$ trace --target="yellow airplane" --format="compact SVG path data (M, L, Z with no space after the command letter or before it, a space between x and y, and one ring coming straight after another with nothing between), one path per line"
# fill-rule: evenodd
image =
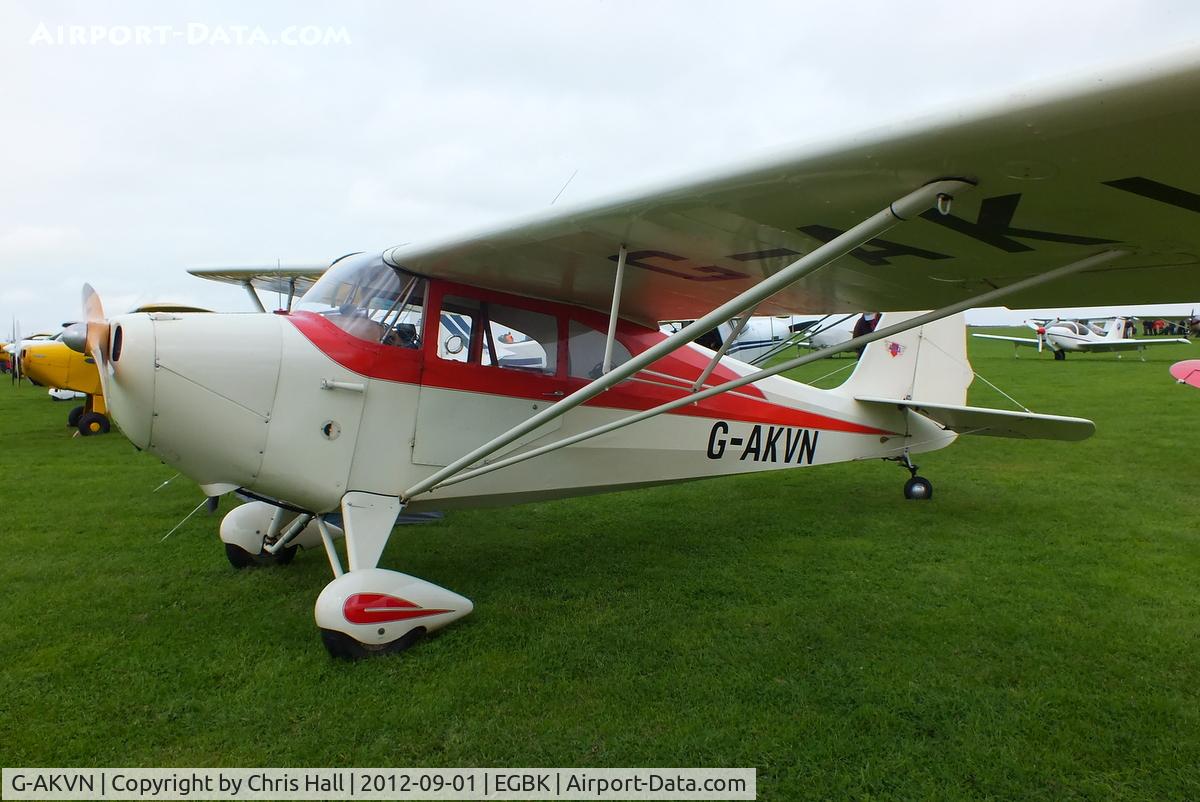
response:
M62 341L48 341L27 345L22 349L20 369L22 374L42 385L84 393L86 397L85 403L72 409L68 416L68 425L75 428L84 436L109 432L110 426L98 372L93 358L71 350Z

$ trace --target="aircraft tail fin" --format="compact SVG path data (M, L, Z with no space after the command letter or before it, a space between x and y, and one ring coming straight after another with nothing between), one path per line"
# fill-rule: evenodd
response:
M1116 317L1105 323L1105 340L1116 340L1123 339L1126 325L1126 318Z
M974 376L967 357L965 317L961 314L956 314L894 336L875 341L866 347L854 372L836 391L851 398L865 396L915 400L931 403L962 405L966 403L967 390ZM884 313L878 325L882 328L916 317L922 312Z

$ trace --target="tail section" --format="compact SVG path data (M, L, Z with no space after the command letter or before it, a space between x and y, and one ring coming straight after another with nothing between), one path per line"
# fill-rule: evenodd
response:
M1125 338L1126 318L1116 317L1109 321L1105 326L1105 340L1117 340Z
M896 335L879 340L867 345L851 377L835 392L853 398L866 396L915 400L930 403L961 405L966 404L967 390L974 376L967 358L965 317L961 313ZM879 330L923 314L919 312L884 313L879 325Z

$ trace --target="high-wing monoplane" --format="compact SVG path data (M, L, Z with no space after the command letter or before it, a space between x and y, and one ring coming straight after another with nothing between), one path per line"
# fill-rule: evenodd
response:
M730 475L868 459L894 460L908 471L905 496L929 499L933 486L918 475L912 456L949 445L960 434L1078 440L1094 431L1086 419L969 406L963 310L1002 302L1022 308L1166 301L1195 296L1200 245L1200 163L1191 157L1200 135L1200 63L1174 63L1076 88L1010 99L1002 105L802 152L472 234L337 259L288 314L131 314L106 319L97 294L85 287L86 335L71 340L96 358L112 415L130 440L198 482L209 496L236 489L259 500L236 508L222 520L221 539L252 562L271 561L299 544L323 545L334 577L317 598L315 620L331 653L355 656L398 649L472 611L471 601L426 581L378 566L400 512L515 503ZM708 330L749 314L858 313L865 309L885 312L876 329L833 347L758 369L690 344ZM834 390L820 390L778 375L810 361L867 346L850 379ZM496 340L497 326L536 344L541 360L531 365L504 364ZM661 320L694 320L673 335L658 331ZM334 540L344 531L344 558Z
M1027 320L1027 326L1035 331L1036 338L1028 338L978 333L972 335L977 338L1009 342L1014 345L1014 354L1018 347L1033 347L1040 353L1045 349L1049 349L1057 360L1064 360L1068 352L1103 353L1129 351L1137 351L1144 356L1145 348L1170 344L1190 344L1187 338L1149 337L1138 338L1131 335L1133 326L1127 318L1116 317L1106 320L1103 328L1093 322L1069 320Z

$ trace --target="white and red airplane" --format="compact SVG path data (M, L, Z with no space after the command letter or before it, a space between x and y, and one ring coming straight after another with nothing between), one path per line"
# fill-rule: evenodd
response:
M161 313L105 317L96 293L85 286L86 330L68 338L97 359L113 417L131 441L198 482L209 496L238 489L259 499L227 513L220 532L235 563L288 561L298 545L324 545L334 577L317 598L315 619L332 654L354 656L397 650L472 611L469 599L378 564L400 513L566 497L725 475L869 459L895 460L911 472L904 494L929 499L932 485L917 475L910 456L950 445L960 433L1079 440L1094 432L1090 420L966 406L971 377L961 312L1003 300L1021 309L1072 304L1151 303L1195 296L1200 285L1200 164L1192 155L1200 134L1200 64L1187 62L1035 96L913 127L890 130L590 206L561 210L503 228L338 259L289 313L229 315ZM875 332L759 370L690 343L712 328L749 314L858 313L865 308L886 312ZM868 344L862 360L842 387L822 391L778 375L804 363ZM535 366L507 364L499 358L498 328L538 344L541 359ZM674 335L659 332L658 320L695 320ZM344 532L344 560L334 541Z
M1018 347L1035 347L1040 354L1045 346L1051 349L1056 360L1064 360L1068 352L1092 352L1105 353L1137 350L1143 357L1146 347L1168 344L1190 344L1190 340L1183 338L1142 338L1126 337L1127 318L1116 317L1109 320L1103 329L1093 323L1071 320L1037 321L1027 321L1026 325L1036 332L1036 338L1027 338L977 333L972 335L977 338L1010 342L1014 344L1014 355Z

